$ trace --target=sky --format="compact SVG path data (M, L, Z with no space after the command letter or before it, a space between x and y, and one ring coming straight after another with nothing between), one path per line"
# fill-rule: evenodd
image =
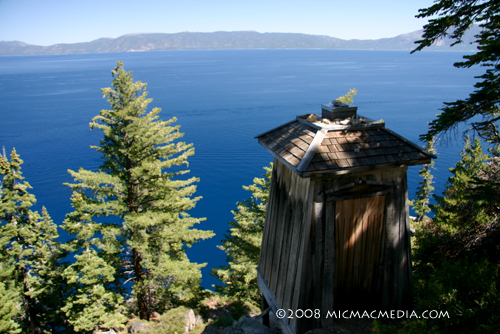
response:
M345 39L375 39L395 36L421 29L428 20L414 18L419 9L431 6L434 0L351 0L347 1L329 0L174 0L34 0L0 0L0 41L21 41L26 43L45 46L60 43L88 42L103 37L115 38L129 33L174 33L186 31L197 32L232 31L285 32L324 35Z

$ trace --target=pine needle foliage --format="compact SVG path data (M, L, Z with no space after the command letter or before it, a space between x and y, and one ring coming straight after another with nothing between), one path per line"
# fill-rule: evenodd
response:
M113 281L114 268L105 262L94 249L89 246L79 255L75 255L76 261L64 271L64 275L68 284L72 289L66 300L66 305L63 309L69 322L72 326L74 331L79 332L89 332L99 327L120 329L124 328L123 324L126 320L126 316L122 314L124 310L122 296L109 288L109 283Z
M419 173L421 179L417 188L416 199L410 202L417 215L416 219L417 223L423 221L427 213L431 211L429 204L431 194L434 189L434 186L432 186L433 180L433 175L431 174L431 170L434 165L434 159L428 164L424 164ZM427 141L426 150L430 153L435 154L434 144L434 140L433 138Z
M443 196L434 195L437 204L432 207L435 214L434 221L437 225L446 226L454 230L460 230L491 221L492 217L481 205L483 194L477 191L479 183L479 177L485 168L490 157L483 153L482 146L480 141L477 137L472 143L471 138L467 136L465 146L461 153L462 160L458 162L454 168L449 168L453 175L447 180L446 189Z
M356 94L357 94L357 91L354 87L352 90L351 88L347 94L336 99L336 101L339 101L343 103L349 104L353 103L353 99Z
M244 186L242 188L251 192L251 197L241 202L237 202L237 210L232 211L235 220L228 223L232 228L224 235L225 239L222 241L222 245L217 247L226 253L228 265L213 269L211 274L226 284L216 287L217 292L233 297L241 301L248 302L254 305L259 305L261 300L260 290L257 283L257 274L256 270L258 263L265 221L267 203L269 196L269 191L272 173L272 164L268 167L263 167L266 171L262 178L254 178L254 183L249 186Z
M500 161L483 153L480 139L472 140L467 136L465 147L461 153L462 159L451 169L452 175L448 180L443 196L434 195L437 203L431 206L435 217L417 225L413 250L416 308L423 310L438 310L448 312L450 317L425 322L421 332L429 332L432 326L438 328L440 333L499 333L498 313L500 309L499 297L500 277L500 255L498 246L500 238L498 215L500 168ZM414 318L403 329L413 333L411 325L417 324Z
M443 196L436 196L437 204L431 206L435 214L434 219L425 222L417 227L413 252L415 288L418 309L434 309L449 312L450 319L437 319L431 323L437 325L442 333L493 333L499 332L498 313L500 309L499 297L500 277L500 255L499 251L500 231L498 219L500 168L500 161L483 153L481 143L477 138L473 141L467 138L465 147L461 154L462 158L451 171L453 175L448 180L446 189Z
M58 262L64 255L60 248L60 244L56 240L58 236L57 227L53 222L45 208L42 209L42 215L30 209L36 202L35 196L28 191L32 187L25 181L21 171L21 166L23 162L14 148L9 160L4 156L0 156L0 176L2 177L0 185L0 281L9 294L19 296L19 316L15 318L22 329L29 329L33 334L40 333L45 329L55 329L61 322L61 315L59 308L62 303L61 296L60 272L61 268Z
M159 119L159 107L147 112L147 106L153 99L147 99L146 84L139 81L134 83L131 72L124 71L123 63L119 62L112 72L113 80L112 87L101 89L111 106L111 110L103 110L90 122L90 129L100 129L104 135L99 146L91 146L101 154L103 161L97 172L81 169L77 172L69 170L76 183L66 184L74 191L71 200L74 211L66 216L64 228L75 237L71 246L76 253L76 262L67 270L66 275L75 286L77 295L66 311L75 315L72 320L74 324L89 316L83 310L105 298L103 313L110 313L106 321L92 314L94 326L106 323L120 322L122 299L128 297L127 283L132 285L132 296L137 304L140 319L147 319L155 312L184 303L197 295L200 289L201 269L205 264L190 263L184 250L198 240L212 237L214 233L191 228L204 219L190 217L187 212L195 206L200 197L193 197L198 178L181 179L189 171L181 167L188 164L188 157L194 154L193 145L178 141L183 135L179 130L179 125L174 126L175 118L165 121Z
M11 290L7 289L4 283L0 282L0 333L16 334L21 332L21 330L18 323L14 321L14 318L18 316L19 312L18 305L20 304L18 296L15 290Z
M446 102L442 111L430 124L428 133L421 136L422 138L429 139L456 129L459 124L466 124L487 142L496 145L500 143L500 133L499 129L500 113L499 103L500 91L500 73L498 43L500 36L500 6L496 0L479 0L475 1L453 0L436 0L430 7L419 10L418 18L429 18L429 22L424 27L422 39L417 41L418 46L412 52L420 51L445 37L453 41L452 45L461 43L465 32L475 24L481 28L474 41L478 49L476 53L464 56L464 61L455 63L454 66L458 68L469 68L473 66L480 66L485 68L485 73L475 78L481 79L475 84L475 90L466 98L451 102Z

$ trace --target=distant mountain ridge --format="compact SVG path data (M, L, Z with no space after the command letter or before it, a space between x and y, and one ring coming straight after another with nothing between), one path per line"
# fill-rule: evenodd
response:
M129 34L114 38L100 38L90 42L66 44L57 44L49 46L39 46L17 41L0 41L0 56L41 55L96 53L152 51L181 50L209 50L232 49L354 49L377 50L411 50L415 48L415 41L421 39L423 30L413 32L389 38L385 38L373 40L361 40L357 39L345 40L323 35L312 35L296 33L263 33L248 31L200 33L201 32L159 33ZM479 28L473 26L464 37L464 43L454 46L452 51L461 51L476 50L475 46L470 44ZM433 50L450 50L450 41L445 39L428 49Z

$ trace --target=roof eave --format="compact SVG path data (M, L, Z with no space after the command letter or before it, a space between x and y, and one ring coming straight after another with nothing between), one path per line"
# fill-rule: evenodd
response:
M277 159L284 164L290 169L300 176L301 177L303 177L303 173L297 170L297 167L291 164L283 158L277 154L271 149L266 145L265 145L262 143L260 138L259 137L258 143L274 156Z
M358 173L370 171L374 171L387 169L392 168L401 168L416 165L420 165L430 163L432 159L428 159L412 160L412 161L388 163L380 164L376 164L354 167L335 169L318 170L312 171L307 171L303 172L302 177L307 178L323 175L343 175L353 173Z

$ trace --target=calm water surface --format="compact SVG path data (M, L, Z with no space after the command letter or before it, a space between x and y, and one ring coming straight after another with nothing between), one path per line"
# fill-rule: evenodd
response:
M191 174L200 178L196 195L204 197L191 212L191 216L208 218L198 228L213 230L217 235L212 239L195 244L187 253L192 261L209 263L203 271L203 286L209 287L218 281L209 275L210 269L225 263L225 254L216 248L227 229L237 202L250 196L241 186L252 184L254 177L260 176L273 157L257 143L254 136L293 119L299 114L320 113L320 105L345 94L351 87L359 90L355 100L360 115L384 120L388 128L417 143L419 134L423 133L444 101L453 101L467 96L480 72L476 69L455 69L451 64L461 59L462 53L448 52L423 52L412 55L405 51L293 50L226 50L222 51L188 51L9 57L0 57L0 144L9 154L14 146L24 161L23 172L38 200L37 209L46 206L54 221L59 225L70 210L70 190L62 184L73 181L66 170L82 168L96 170L101 163L99 154L88 146L98 144L103 134L97 130L89 131L89 122L100 110L110 108L99 89L111 85L111 71L119 60L124 62L125 69L133 72L134 79L148 83L149 97L154 98L149 107L160 107L162 120L177 117L186 142L194 144L196 154L189 159ZM448 169L458 161L463 141L459 138L437 147L438 155L434 172L437 192L441 192L449 174ZM413 198L419 180L417 167L409 167L409 195Z

